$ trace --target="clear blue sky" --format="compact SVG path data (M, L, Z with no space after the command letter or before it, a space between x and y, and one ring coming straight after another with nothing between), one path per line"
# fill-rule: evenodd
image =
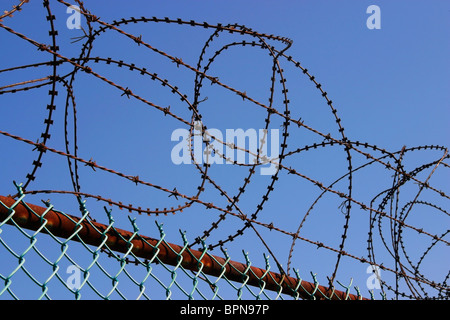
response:
M349 140L366 142L396 153L404 146L449 145L450 125L449 55L450 5L448 1L209 1L86 1L85 8L106 22L132 17L180 18L187 21L244 25L256 31L293 39L293 44L286 53L308 70L323 87L337 112ZM142 180L189 195L195 195L200 177L193 165L174 165L169 156L175 144L170 138L172 131L187 126L161 112L132 98L128 99L121 91L90 75L79 73L74 84L78 125L78 155L85 160L93 159L100 165L131 175L138 175ZM263 103L268 103L272 61L267 52L258 48L234 46L219 56L208 71L210 75ZM96 38L90 56L122 60L157 74L192 99L194 91L194 73L111 30ZM317 187L305 180L282 171L271 195L257 219L294 233L305 213L319 195ZM224 89L205 81L201 93L200 111L207 127L222 129L263 129L265 114L261 108ZM214 30L182 25L149 22L121 26L147 43L195 67L204 44ZM320 93L293 63L280 59L287 85L292 118L302 118L309 126L339 139L339 132L333 116ZM44 129L49 88L45 87L34 91L0 95L0 130L36 141ZM81 191L152 209L183 204L160 190L135 184L107 173L80 166ZM96 72L152 102L190 120L190 114L186 106L166 88L135 71L91 61L87 64ZM180 243L179 228L192 241L218 219L219 212L195 205L181 213L159 217L130 214L137 222L142 234L158 237L154 221L163 222L169 242ZM340 147L328 147L297 154L286 160L286 165L326 185L347 173L346 153ZM342 199L328 193L315 207L299 235L337 249L345 218L339 209ZM0 135L0 195L15 193L12 181L25 182L36 156L30 146ZM325 284L334 269L336 254L299 240L296 245L291 266L298 269L303 278L310 280L310 271L317 273L319 282ZM46 13L40 1L32 1L12 18L5 18L3 23L38 42L50 43ZM51 56L0 28L1 51L0 69L50 60ZM71 190L67 159L45 153L42 166L28 189ZM353 197L368 205L377 194L392 186L392 172L376 165L354 174ZM368 212L353 206L345 250L358 257L367 257ZM84 33L66 28L67 13L64 6L56 2L52 4L61 56L77 58L83 41L70 43ZM448 215L417 205L406 222L440 236L449 228ZM248 252L254 265L265 267L262 252L268 252L250 229L245 235L226 245L233 260L243 261L241 250ZM249 170L226 165L211 167L211 177L233 197L237 192ZM448 273L449 253L446 245L437 245L423 264L424 274L440 283ZM366 295L367 265L349 258L343 258L336 279L348 284L350 280ZM49 147L64 151L64 110L66 91L59 85ZM238 204L247 215L253 214L270 181L270 176L255 176ZM258 228L282 265L286 266L292 237ZM52 68L44 67L0 73L0 87L49 75ZM323 138L290 125L287 151L291 151L309 144L322 142ZM417 261L432 240L409 230L404 233L409 258ZM26 200L37 203L49 197L58 209L69 213L78 211L75 198L55 195L29 195ZM407 152L405 163L408 171L442 156L442 151ZM229 216L206 242L214 244L243 226L242 221ZM225 44L254 38L222 33L205 53L206 60ZM381 9L381 29L368 30L366 8L374 3ZM429 182L437 189L448 193L449 171L441 166ZM393 268L393 261L377 236L375 253L378 262ZM227 203L210 184L200 199L225 207ZM432 192L425 192L418 198L448 209L448 199L438 197ZM107 221L101 203L88 199L88 208L99 221ZM401 196L401 207L417 195L418 186L410 181ZM117 226L130 230L126 212L113 208ZM364 157L352 152L354 169L367 161ZM280 84L275 87L276 104L283 102ZM345 179L334 188L346 193L349 181ZM72 70L72 66L62 65L58 72L60 76ZM282 120L275 118L270 127L281 129ZM388 221L383 227L384 237L390 240ZM271 41L278 51L285 47L280 42ZM431 171L426 171L418 177L423 181ZM385 271L385 281L392 281L392 275ZM378 157L382 153L360 148ZM8 1L8 9L16 1ZM222 255L216 248L212 254Z

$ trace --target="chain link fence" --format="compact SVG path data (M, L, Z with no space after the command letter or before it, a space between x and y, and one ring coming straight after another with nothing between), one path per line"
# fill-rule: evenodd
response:
M111 211L104 209L110 224L100 224L89 219L85 203L80 200L83 216L77 217L56 210L49 201L42 207L26 203L24 195L18 185L19 195L17 199L0 196L0 254L2 261L0 272L0 299L201 299L210 300L235 299L239 300L254 299L272 300L281 299L323 299L344 300L364 299L357 288L344 287L339 290L327 288L318 283L315 274L311 274L312 282L304 281L296 270L296 278L272 272L269 257L265 256L266 264L263 269L253 266L247 253L243 254L244 263L233 261L226 251L222 250L223 258L210 254L206 244L199 250L190 249L187 234L181 233L182 246L167 242L163 226L156 223L160 238L151 238L140 234L135 220L130 219L130 231L116 228Z

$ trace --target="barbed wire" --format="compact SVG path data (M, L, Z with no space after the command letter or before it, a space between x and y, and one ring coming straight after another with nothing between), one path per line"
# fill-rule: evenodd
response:
M355 141L347 137L337 110L322 85L308 69L285 52L294 44L289 38L261 33L239 24L214 24L181 19L135 17L107 22L90 12L80 0L75 1L88 28L72 42L82 42L79 54L73 57L62 54L58 44L58 34L52 9L55 3L43 0L49 29L50 45L40 42L6 25L13 13L18 13L29 1L22 1L0 17L0 28L32 45L39 51L50 55L50 60L0 69L0 73L50 66L51 75L8 84L0 87L0 95L15 94L42 88L49 88L46 109L45 128L36 141L0 129L0 135L31 145L36 153L36 157L22 187L24 194L62 194L94 199L130 212L157 216L178 213L196 204L219 213L214 221L199 234L190 246L197 245L217 231L226 232L220 225L230 216L243 220L243 226L210 245L209 249L220 247L252 231L274 258L281 274L289 275L295 247L299 240L337 254L332 273L329 278L329 286L333 287L343 256L391 272L395 277L393 284L382 280L382 290L392 291L396 297L446 299L449 294L448 280L450 271L441 282L427 278L419 269L425 257L437 245L450 245L447 240L448 230L439 234L405 221L413 207L421 205L448 216L449 212L437 204L419 199L425 189L441 199L448 200L450 195L428 182L438 168L448 168L448 150L445 146L427 145L392 151L365 142ZM76 94L75 83L79 72L91 76L116 89L121 96L135 100L172 118L189 128L189 145L190 157L201 178L194 195L188 195L173 188L156 184L97 163L94 159L87 160L79 155ZM283 122L279 157L267 159L261 152L268 136L263 137L256 152L222 140L209 132L202 115L202 105L209 97L201 97L204 84L220 87L265 111L264 128L265 133L276 120ZM230 48L238 48L251 47L267 51L272 61L268 105L208 73L211 67ZM163 77L131 62L102 56L92 56L94 42L108 31L112 31L131 40L137 46L151 51L195 75L193 100L189 99L184 91ZM134 204L125 204L118 200L82 191L79 172L81 165L109 173L136 184L151 187L183 202L175 207L146 209ZM146 23L175 24L213 31L204 44L195 67L179 57L173 56L143 40L141 35L125 32L124 25ZM302 218L296 230L291 231L277 225L277 221L268 222L260 219L260 215L284 173L308 182L320 192ZM288 82L281 61L310 81L322 98L336 125L337 136L318 130L301 118L291 116L291 107ZM327 193L337 196L342 202L339 208L344 218L339 244L335 246L301 236L306 221L317 204ZM117 83L95 69L98 64L118 68L125 68L154 82L185 104L191 114L191 118L179 116L169 105L163 106L149 100L134 92L132 87ZM290 157L321 148L342 148L346 156L347 171L330 184L303 173L301 169L285 163ZM213 153L228 163L248 170L236 195L230 195L221 184L209 174L210 162L198 163L194 154L193 141L197 129L201 129L206 158ZM66 158L73 190L30 189L43 163L43 155L47 152ZM372 165L380 165L392 174L392 186L376 195L368 204L354 196L354 174ZM369 220L366 257L344 251L354 206L368 213ZM268 163L274 164L277 168L254 210L249 212L237 204L251 184L257 168ZM64 151L49 147L59 87L63 88L66 95L64 109ZM278 259L271 246L255 226L289 236L292 240L286 270ZM416 263L410 258L403 233L406 229L427 237L431 242ZM422 150L435 150L441 153L437 159L408 170L404 165L404 156ZM376 250L373 237L377 231L384 246L394 261L394 268L386 267L375 259ZM222 46L207 59L208 50L222 33L250 37L251 41L244 40L232 41ZM317 137L318 141L301 147L287 137L296 129L303 129ZM215 147L217 143L229 149L242 151L256 159L254 163L241 163L228 157L222 150ZM419 190L414 197L404 205L400 204L400 193L404 185L410 181L419 185ZM218 191L229 205L223 206L215 201L200 200L208 186ZM355 165L354 155L362 156L368 160L361 165ZM346 192L339 190L334 186L343 181L347 183ZM282 107L276 108L276 90L281 96ZM430 168L432 172L423 180L417 176ZM388 222L390 226L388 238L381 224ZM73 69L62 75L60 71L63 65ZM284 46L281 50L268 43L274 41ZM59 5L70 7L68 2L58 0ZM70 115L72 115L72 138L69 129ZM398 284L404 280L407 290ZM437 293L430 297L430 287ZM373 155L372 151L382 155Z

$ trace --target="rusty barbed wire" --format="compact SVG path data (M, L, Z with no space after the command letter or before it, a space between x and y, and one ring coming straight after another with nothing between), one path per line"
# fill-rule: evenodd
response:
M395 279L392 284L381 279L383 293L387 290L393 292L395 297L447 299L449 295L448 280L450 273L440 282L427 278L419 269L426 255L438 244L449 245L447 230L438 234L406 221L414 206L422 205L448 216L448 211L441 206L418 198L424 189L447 201L450 195L430 184L429 180L438 167L449 168L445 160L450 157L445 146L427 145L392 151L365 142L355 141L346 136L342 121L321 83L301 63L285 53L294 43L289 38L257 32L243 25L200 22L180 19L135 17L107 22L90 12L82 1L75 0L88 28L72 42L81 42L78 56L66 56L59 47L58 30L54 22L56 18L51 9L57 4L43 0L49 30L50 44L40 42L8 26L6 21L28 1L22 1L0 17L0 28L32 45L39 51L50 55L50 60L0 69L1 73L47 66L51 67L51 75L8 84L0 87L0 95L14 94L49 87L44 129L36 141L0 129L0 135L32 146L36 154L22 188L25 194L58 194L95 199L131 213L158 215L176 214L197 204L208 210L219 213L189 246L197 245L217 231L228 232L208 248L212 250L253 231L275 260L281 274L289 275L297 240L337 254L333 270L329 278L329 286L333 289L342 256L377 267L393 274ZM94 159L87 160L79 155L76 84L79 73L94 77L117 91L122 97L137 101L175 120L189 128L189 145L190 157L201 178L194 195L189 195L176 189L147 181L137 175L130 175L97 163ZM275 121L281 121L282 135L279 157L268 161L277 167L254 210L249 212L237 204L250 187L257 168L267 163L267 159L262 159L261 149L267 141L265 136L256 152L227 142L209 133L202 116L202 105L209 97L201 97L204 84L220 87L265 111L263 130L267 131ZM228 49L240 50L245 47L258 48L268 53L271 63L268 105L244 91L239 90L208 72ZM93 56L94 42L109 31L130 39L138 48L149 50L166 59L179 68L194 73L194 91L192 101L185 92L163 76L128 61L102 56ZM109 173L138 185L149 186L183 202L177 206L162 208L145 208L101 195L82 191L79 171L82 166ZM145 23L170 24L213 30L202 48L195 68L180 57L173 56L143 40L142 36L125 31L125 26ZM284 173L308 182L320 192L301 219L296 230L291 231L277 225L277 221L265 222L260 215ZM280 60L309 80L322 98L336 125L337 137L317 129L301 118L292 116L288 80ZM330 245L301 235L307 220L318 203L327 194L332 194L342 201L339 209L344 219L338 245ZM285 164L289 158L320 148L337 148L345 152L346 172L329 184L306 174L291 164ZM191 114L190 118L177 114L170 105L160 105L135 93L131 84L119 84L93 67L100 64L137 73L157 84L185 104ZM207 158L212 152L228 163L248 170L235 195L231 195L209 173L210 163L199 163L195 160L193 144L196 126L200 121ZM73 190L30 189L43 163L43 155L47 152L66 158ZM391 187L379 193L367 203L354 196L354 174L374 165L379 165L393 174ZM368 220L367 256L346 252L347 238L354 207L366 212ZM52 125L56 122L54 115L59 87L65 91L64 116L64 151L49 146ZM288 236L292 240L289 250L287 264L285 270L269 242L255 227L256 226ZM415 264L409 255L404 236L405 229L427 237L431 242ZM435 150L441 153L439 158L407 170L403 163L405 155L421 150ZM387 267L375 259L374 233L376 229L383 245L394 261L394 267ZM255 163L248 164L229 159L225 153L215 148L212 140L229 149L242 151L256 159ZM301 147L294 141L288 140L293 127L315 135L319 140ZM414 198L404 204L400 204L400 192L407 182L417 183L419 189ZM252 38L225 43L208 57L208 51L223 33ZM209 185L229 204L223 206L214 201L200 200ZM221 224L230 216L239 219L243 225L233 232L222 229ZM362 156L368 161L356 166L354 156ZM343 181L347 183L345 192L334 186ZM429 169L431 173L424 180L417 176ZM282 45L282 50L270 45L270 40ZM382 225L387 222L390 226L387 237ZM278 109L275 96L277 91L281 98ZM58 5L71 6L68 2L58 0ZM72 137L70 137L69 121L72 115ZM406 284L407 290L400 286L401 280ZM71 69L61 72L63 66ZM430 296L430 289L437 293Z

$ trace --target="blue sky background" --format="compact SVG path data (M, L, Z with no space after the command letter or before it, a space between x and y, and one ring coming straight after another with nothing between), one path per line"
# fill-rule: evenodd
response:
M244 25L256 31L290 38L294 42L286 53L308 70L323 87L337 110L347 137L395 152L404 146L449 145L449 53L450 2L443 1L126 1L86 1L85 7L106 22L131 17L163 17L201 22ZM98 164L164 187L171 190L175 187L184 194L194 195L201 178L193 165L173 165L169 155L176 142L169 140L173 130L187 126L132 98L128 99L122 92L89 75L78 73L74 86L77 111L79 156L87 160L93 158ZM272 61L267 51L247 46L230 48L215 60L208 74L266 104L268 100ZM156 73L192 99L194 90L194 73L112 31L108 31L95 40L91 56L121 60ZM320 193L309 181L282 172L273 192L258 219L294 233L305 213ZM123 26L124 30L142 38L147 43L195 67L203 46L214 30L191 26L150 22ZM199 106L206 126L223 130L229 128L264 128L265 112L259 106L243 101L238 95L204 81L200 98L209 98ZM36 142L43 130L49 96L47 87L27 92L0 95L0 129ZM291 115L318 130L339 138L338 128L324 99L304 74L285 59L280 59L289 93ZM135 184L107 173L80 166L81 191L148 208L172 207L182 203L160 191ZM191 242L217 220L219 213L195 205L181 213L159 217L130 214L136 220L142 234L158 237L155 220L164 224L168 241L180 243L179 229L185 231ZM190 116L185 104L158 83L135 72L102 63L88 62L93 70L161 107L171 106L171 111L189 120ZM285 164L326 185L348 172L344 149L334 146L305 152L286 159ZM300 236L338 248L344 222L338 196L328 195L321 199L309 217ZM12 181L23 182L36 155L31 146L0 135L0 195L15 193ZM317 273L319 282L325 284L334 269L336 254L299 240L296 244L291 267L297 268L304 279L311 280L310 271ZM12 18L5 18L3 23L39 42L50 43L46 13L40 1L32 1ZM0 69L50 60L50 55L37 51L34 46L1 29ZM72 190L66 158L46 153L35 180L27 190ZM379 193L392 185L392 173L378 164L354 174L353 197L367 204ZM358 257L367 257L368 213L355 207L352 211L345 250ZM83 41L71 43L83 31L66 29L66 7L55 2L52 6L61 54L67 57L77 57ZM244 235L225 245L233 260L244 261L241 251L249 252L253 265L264 267L263 253L268 252L250 229ZM406 223L439 235L448 229L448 215L416 205ZM211 177L233 197L242 183L249 169L222 165L211 167ZM437 245L423 262L423 273L440 283L448 273L449 253L446 245ZM367 265L349 258L343 258L336 278L347 285L351 279L366 296ZM64 117L65 89L59 85L49 147L64 151ZM252 214L270 182L270 176L255 176L238 205L248 215ZM281 264L286 265L292 238L276 232L258 228ZM21 81L48 76L52 68L44 67L0 73L0 87ZM417 261L432 240L409 230L404 233L409 258ZM322 142L323 138L291 125L288 150ZM68 213L77 213L77 203L74 197L51 195L29 195L27 201L37 203L49 197L58 209ZM441 157L443 152L426 150L407 153L404 165L410 170ZM243 226L241 220L229 216L206 242L214 244ZM215 39L206 54L207 59L228 42L255 39L224 33ZM381 30L368 30L366 8L374 3L381 8ZM447 192L449 173L442 165L430 181L435 188ZM378 238L374 241L377 261L392 268L393 261ZM88 208L98 221L107 222L102 203L87 199ZM225 207L228 203L210 186L200 199ZM448 201L432 192L423 192L419 198L448 209ZM417 194L418 186L410 181L402 190L401 203L405 204ZM112 208L118 228L130 229L127 212ZM365 157L352 152L354 167L366 163ZM335 185L336 190L347 192L348 180ZM276 104L281 105L281 86L275 88ZM279 128L283 121L275 117L270 128ZM383 227L384 237L390 238L388 221ZM72 66L62 65L59 74L71 71ZM393 275L385 271L381 277L389 282ZM3 10L10 8L16 2L6 1ZM9 269L2 263L0 273L7 274ZM270 41L279 50L285 47L281 43ZM431 171L427 171L417 177L423 181ZM4 226L2 238L10 243ZM362 148L378 157L381 153ZM212 254L222 255L217 248Z

